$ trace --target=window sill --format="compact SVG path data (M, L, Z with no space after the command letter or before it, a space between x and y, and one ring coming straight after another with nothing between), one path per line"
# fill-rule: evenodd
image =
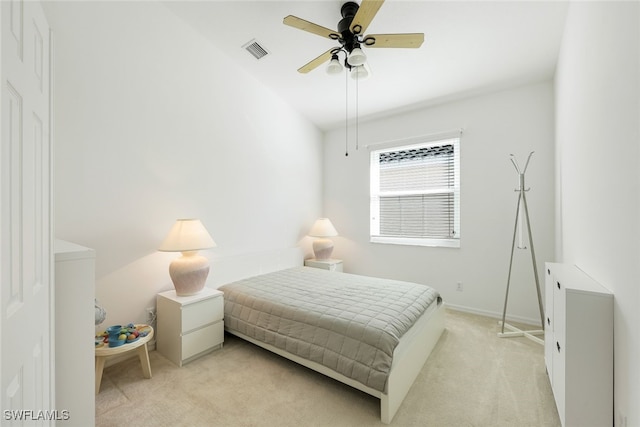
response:
M435 247L456 248L460 248L460 239L435 239L413 238L385 237L381 236L370 236L370 243L394 244L397 245L418 246Z

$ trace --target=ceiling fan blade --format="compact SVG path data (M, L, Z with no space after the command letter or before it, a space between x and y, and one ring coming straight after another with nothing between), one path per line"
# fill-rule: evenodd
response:
M424 40L424 33L405 33L403 34L371 34L364 37L363 44L369 48L419 48L422 44Z
M303 73L307 73L313 70L325 62L331 59L332 53L336 48L331 48L325 52L303 66L296 71Z
M339 34L335 31L294 16L292 15L288 15L283 19L283 23L292 27L315 34L335 40L339 39Z
M373 19L384 2L384 0L362 0L358 10L356 13L350 26L350 30L355 34L363 34Z

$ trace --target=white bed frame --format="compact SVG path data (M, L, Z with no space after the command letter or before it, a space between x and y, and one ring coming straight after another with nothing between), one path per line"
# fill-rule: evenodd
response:
M332 370L316 362L307 360L266 343L257 340L235 331L228 330L228 332L263 348L334 379L380 399L381 421L386 424L390 423L439 339L445 327L444 303L440 302L436 306L426 312L405 334L400 341L394 352L391 370L389 375L386 394L366 386Z
M228 332L270 351L380 399L381 421L386 424L390 423L439 339L445 327L445 312L444 305L441 301L428 309L404 335L395 349L386 393L375 390L315 362L304 359L280 349L233 331ZM223 284L260 274L302 265L305 253L298 247L222 258L211 260L212 270L206 285L215 288Z

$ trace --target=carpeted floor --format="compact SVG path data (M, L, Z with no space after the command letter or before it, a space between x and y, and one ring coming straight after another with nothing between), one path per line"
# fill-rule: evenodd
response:
M96 426L309 426L379 426L379 403L377 399L227 334L223 349L204 356L180 368L174 365L156 351L150 352L153 379L143 379L137 358L122 362L105 370L100 394L96 398ZM561 426L545 369L543 347L525 338L497 338L498 325L495 319L448 310L445 331L392 422L393 426Z

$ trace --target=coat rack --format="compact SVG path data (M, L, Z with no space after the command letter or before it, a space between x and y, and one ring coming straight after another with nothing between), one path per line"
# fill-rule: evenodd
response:
M528 157L525 166L523 170L521 170L513 154L510 155L510 160L514 166L519 176L519 188L514 190L519 193L518 198L511 253L505 299L501 324L501 330L498 334L499 337L519 337L523 336L544 345L544 341L536 336L544 334L544 314L542 302L534 247L527 203L526 198L526 192L530 190L525 187L525 174L532 156L534 152L531 152ZM537 293L542 329L524 331L516 327L505 322L513 261L514 251L516 247L516 236L519 236L518 249L528 249L523 243L522 234L522 222L523 224L522 212L524 212L524 218L526 222L534 275ZM505 332L506 327L510 332Z

